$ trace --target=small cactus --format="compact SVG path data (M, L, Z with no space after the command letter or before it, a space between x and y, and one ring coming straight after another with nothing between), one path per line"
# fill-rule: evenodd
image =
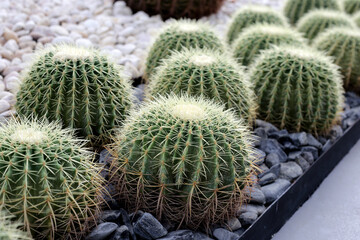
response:
M0 211L0 239L3 240L31 240L31 238L26 235L26 233L18 229L18 228L20 225L21 224L11 222L11 216L6 213L2 211Z
M178 1L170 0L124 0L126 3L134 12L143 11L150 15L155 15L160 14L163 20L171 18L177 19L184 18L191 18L198 19L204 16L208 16L209 15L217 12L223 4L224 0L176 0Z
M344 0L342 1L343 5L343 8L346 13L351 14L352 14L360 10L360 0Z
M282 44L299 46L306 45L306 42L298 32L286 27L264 24L260 24L249 27L243 31L232 45L233 55L239 64L246 66L252 63L255 58L259 55L262 50L270 49L273 45L282 45Z
M127 119L121 132L111 150L118 156L118 168L120 175L119 186L121 195L131 209L143 209L155 214L159 219L163 217L178 225L185 225L193 229L201 226L208 227L212 223L220 222L234 215L236 210L245 198L245 193L241 190L249 184L254 168L253 162L254 158L253 138L241 120L236 118L230 111L225 111L213 102L199 98L170 96L166 97L160 96L155 100L146 104L139 112L135 112Z
M287 21L284 16L271 9L272 8L257 6L249 6L241 9L237 12L234 15L227 33L227 40L230 45L232 44L243 30L248 27L255 24L262 24L260 23L269 24L283 26L287 26Z
M27 71L24 76L23 82L17 96L16 110L19 115L26 116L46 117L50 121L61 121L64 127L70 127L78 129L77 133L81 136L93 141L104 140L108 138L109 131L119 126L131 107L131 85L127 79L122 75L121 69L106 56L93 49L88 49L80 47L64 45L58 45L60 46L50 47L39 53L37 57Z
M224 46L222 42L218 37L216 33L211 30L209 26L203 23L198 22L194 21L181 20L172 23L164 29L155 41L150 50L146 62L145 79L148 80L155 71L155 68L159 66L162 60L170 56L172 52L176 50L179 51L185 48L205 48L217 50L224 51Z
M295 132L304 131L318 135L326 134L337 121L343 105L343 89L341 85L341 78L336 65L332 63L332 59L313 49L282 47L276 47L272 49L264 51L254 64L250 70L250 78L255 84L254 90L257 97L259 108L258 112L259 118L267 121L281 128L285 128L290 131Z
M65 239L71 236L79 237L84 231L96 212L101 201L98 194L101 188L102 180L97 168L92 162L91 153L84 149L84 142L74 138L72 130L62 130L60 125L54 123L40 122L32 120L23 120L21 121L11 120L0 129L0 210L6 210L15 216L24 231L28 232L34 239Z
M315 39L314 46L320 50L325 52L334 59L336 64L340 66L343 77L343 84L345 89L352 91L360 92L360 33L357 31L345 29L335 28L337 29L331 29L319 35L319 37Z
M237 64L228 56L224 54L218 53L212 50L196 49L186 50L179 52L173 53L171 57L165 60L151 79L148 94L154 99L158 94L165 95L172 93L179 95L185 93L191 96L201 96L215 101L221 104L224 104L226 108L235 110L239 117L243 118L247 123L251 123L255 117L255 103L254 94L247 79L246 80L245 74Z
M355 29L356 27L352 19L347 15L338 11L330 10L318 9L309 12L302 17L298 22L297 26L297 30L303 33L305 37L309 39L310 41L314 39L318 34L326 30L331 28L338 27L350 28Z
M308 12L315 9L329 9L341 11L341 7L338 1L339 0L287 0L285 4L284 11L285 16L287 17L292 25L295 25L300 18Z

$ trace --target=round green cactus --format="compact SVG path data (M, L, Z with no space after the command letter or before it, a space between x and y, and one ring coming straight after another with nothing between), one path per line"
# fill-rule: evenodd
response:
M108 138L109 131L120 125L128 112L132 104L131 97L131 84L122 74L121 69L106 56L94 49L88 49L80 47L64 45L58 45L60 46L50 47L39 53L37 57L24 75L22 84L17 96L16 110L19 115L28 116L46 117L50 121L61 121L64 127L69 127L76 128L79 135L88 139L95 141L99 140L102 141Z
M203 23L197 22L195 21L181 20L172 23L164 29L161 33L157 38L151 48L148 54L146 62L146 68L144 77L147 81L155 71L155 68L159 66L162 60L170 56L172 51L193 48L205 48L217 50L224 51L224 45L215 32L211 30L209 26Z
M348 14L352 14L360 10L360 0L343 0L342 3L343 3L343 7L346 13L347 12Z
M262 50L270 49L274 45L292 45L301 46L306 45L306 42L298 32L286 27L264 24L260 24L249 27L243 31L232 45L233 55L239 64L246 66L252 63L255 58L259 55Z
M350 28L354 29L356 26L352 19L347 15L338 11L321 9L317 9L312 11L311 11L303 16L298 22L297 26L297 30L305 34L303 35L310 40L313 40L319 33L323 32L327 29L338 27Z
M295 25L300 18L308 12L315 9L324 9L341 10L341 7L338 1L339 0L287 0L285 4L284 11L285 16L287 17L292 25Z
M0 239L3 240L31 240L31 238L26 235L26 233L18 229L18 227L21 225L17 223L12 223L11 220L12 217L6 213L2 211L0 211Z
M182 18L193 18L198 19L204 16L208 16L209 15L217 12L223 4L224 0L176 0L178 1L170 0L124 0L126 3L134 12L143 11L151 15L155 15L160 14L164 20L171 18L179 19Z
M131 209L144 209L155 214L159 218L163 217L174 223L185 225L191 228L202 226L208 227L210 223L216 223L234 215L235 211L241 204L245 197L242 189L247 186L254 169L253 161L255 156L252 145L253 141L252 136L241 120L237 118L229 111L223 111L223 108L210 101L199 98L170 96L166 97L159 96L156 100L148 103L138 112L134 112L126 121L118 139L112 147L112 151L118 156L118 160L120 176L119 185L121 195Z
M336 64L340 66L343 77L343 84L345 89L353 91L360 92L360 33L357 31L345 29L335 28L337 29L331 29L319 35L314 42L314 46L321 50L326 52L330 56L332 56Z
M343 104L343 89L341 85L341 78L336 65L332 63L332 59L313 49L282 47L274 47L276 48L264 51L260 57L255 62L250 71L250 77L255 85L254 90L257 95L257 99L259 107L258 114L260 119L268 121L281 128L285 128L293 132L306 131L317 135L322 134L326 134L337 121Z
M272 9L267 7L257 6L249 6L240 9L237 13L235 13L227 33L227 40L229 44L232 44L243 30L251 25L265 23L275 25L283 26L287 26L287 22L284 16Z
M353 15L353 20L357 26L358 27L360 27L360 11L356 13Z
M235 110L239 117L243 118L248 123L252 123L255 117L255 103L254 94L248 81L245 76L245 74L235 62L227 55L216 52L212 50L197 49L186 50L179 52L173 53L171 57L165 60L151 79L148 92L152 99L159 95L166 95L172 93L179 95L185 93L191 96L201 96L215 101L221 104L224 104L226 108Z
M62 130L60 125L54 123L38 122L31 120L23 120L19 122L11 119L7 124L0 129L0 210L4 209L14 215L21 225L22 229L27 232L35 239L66 239L70 236L78 237L83 233L90 221L96 213L101 200L99 193L103 181L96 166L92 163L91 154L84 147L84 141L74 139L72 130Z

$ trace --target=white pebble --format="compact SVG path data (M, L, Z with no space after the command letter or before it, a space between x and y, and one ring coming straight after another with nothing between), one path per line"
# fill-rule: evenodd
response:
M76 40L76 45L86 47L92 47L93 45L91 41L87 39L81 38L80 38Z
M4 91L5 89L5 85L3 81L0 81L0 93Z
M131 53L135 50L136 46L133 44L126 44L124 45L117 45L117 48L125 55L127 55Z
M68 43L72 43L74 42L73 39L69 38L71 37L61 36L57 36L59 37L55 37L52 41L53 44Z
M67 30L61 26L57 25L54 25L50 27L50 31L51 29L56 35L67 36L69 34L68 30Z

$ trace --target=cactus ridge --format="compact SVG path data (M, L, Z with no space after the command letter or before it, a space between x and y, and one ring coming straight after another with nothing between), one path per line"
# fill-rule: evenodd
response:
M354 29L356 28L356 26L352 19L347 15L338 11L321 9L317 9L311 11L303 16L298 22L297 26L297 30L303 33L305 37L311 41L322 32L328 29L336 27L344 27Z
M31 238L26 235L26 233L18 229L18 227L21 225L18 223L12 223L11 220L12 217L7 213L6 213L3 211L1 211L0 214L0 239L3 240L31 240Z
M320 50L325 52L334 59L336 64L341 67L341 71L343 78L343 85L346 90L360 92L360 33L357 31L346 29L335 28L337 29L331 29L321 34L316 38L314 42L314 46Z
M327 133L339 118L339 114L342 110L343 98L343 89L341 85L341 78L336 65L332 63L332 59L309 48L276 47L265 51L256 61L250 69L250 78L254 81L257 98L259 106L258 114L260 118L270 122L277 126L294 132L305 131L318 135Z
M287 0L284 6L284 13L285 15L289 20L292 25L295 25L301 17L305 15L308 12L315 9L329 9L341 11L341 7L338 1L339 0Z
M249 66L256 58L262 51L270 48L274 45L287 45L302 46L306 45L306 41L300 33L289 28L280 26L265 24L257 24L247 28L243 31L232 45L234 58L238 61L238 63L245 66Z
M146 66L144 78L147 80L155 73L155 68L159 66L162 60L170 56L173 51L179 51L183 49L196 48L205 48L212 49L220 51L224 51L225 47L221 40L218 38L216 33L210 29L210 27L206 24L194 21L184 20L181 20L174 22L165 27L158 37L157 37L148 54L146 62Z
M79 135L91 140L102 140L108 138L109 131L115 127L120 126L122 121L131 107L131 86L128 80L121 73L121 69L106 56L94 49L88 49L80 47L63 45L51 47L41 51L23 77L23 82L17 96L16 109L19 115L28 116L46 117L50 121L61 121L64 127L77 128Z
M224 104L226 109L232 109L236 112L238 116L244 119L246 123L252 123L256 114L256 109L255 98L250 83L241 67L227 55L207 49L185 49L180 52L175 52L159 66L154 75L151 79L147 93L148 98L153 99L158 95L166 95L172 93L179 95L184 94L191 96L201 96L215 101L220 104Z
M345 12L349 14L353 14L360 10L360 1L358 0L344 0L342 2L343 4L343 8Z
M246 28L255 24L269 24L283 26L288 26L287 21L284 16L278 13L272 9L268 7L256 6L249 6L240 9L234 15L230 24L229 23L229 28L227 32L227 40L230 45L234 42L242 31Z
M21 121L11 119L0 131L0 210L6 210L16 217L24 231L28 232L35 239L78 239L92 221L102 201L99 194L102 190L102 180L97 166L91 162L91 153L84 148L85 141L74 139L72 130L63 130L59 124L40 121L22 119Z
M118 158L120 177L119 186L121 195L132 209L144 209L155 214L159 219L163 217L168 219L176 224L185 225L193 229L202 226L209 227L210 223L220 222L234 215L237 208L245 198L242 189L250 184L254 166L253 162L255 154L252 146L254 140L241 120L236 118L229 110L223 112L223 108L209 100L198 98L171 95L167 97L161 96L143 106L138 112L134 112L126 122L112 149Z

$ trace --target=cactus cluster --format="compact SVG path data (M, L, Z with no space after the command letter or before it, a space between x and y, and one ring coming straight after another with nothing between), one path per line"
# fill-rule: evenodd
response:
M280 14L270 8L266 7L254 6L249 6L241 9L235 13L227 33L227 40L229 44L232 44L243 30L251 25L264 23L282 26L287 26L287 22L285 18Z
M335 29L331 29L319 35L314 42L314 46L320 50L325 52L334 59L336 64L340 66L343 77L343 84L345 89L353 91L360 92L360 33L356 31L344 29L337 28Z
M16 109L18 114L22 116L28 116L45 117L50 121L61 121L64 127L69 127L78 129L77 133L81 136L94 141L106 141L109 133L112 129L119 126L129 110L132 104L131 97L131 84L122 74L121 69L106 56L94 49L89 49L68 45L58 45L58 46L47 48L40 52L24 76L21 88L17 95Z
M262 55L256 60L250 71L250 78L255 84L254 90L257 95L259 109L258 114L260 118L270 122L279 127L295 132L304 131L318 135L327 133L336 122L342 109L343 101L343 89L341 85L341 78L337 67L330 58L311 49L302 48L276 47L272 49L264 51Z
M101 190L102 180L97 168L91 161L91 154L84 147L84 141L75 139L72 130L63 130L59 124L42 121L38 122L33 120L11 120L0 130L0 210L6 210L16 217L24 231L28 232L34 239L65 239L71 236L77 238L82 234L90 220L94 217L101 202L99 191Z
M297 25L297 30L305 34L303 35L310 40L312 40L322 32L328 29L336 27L343 28L349 28L354 29L356 27L352 19L347 15L338 11L330 10L318 9L310 12L304 15L299 21Z
M343 7L344 11L348 13L348 14L352 14L360 10L360 0L343 0L342 3L343 3Z
M12 217L3 211L0 211L0 239L3 240L31 240L31 238L26 235L26 233L18 229L20 225L19 223L12 223L11 220Z
M307 13L312 10L317 9L326 9L339 10L340 12L341 7L338 1L339 0L287 0L285 4L284 11L285 16L287 17L292 25L295 25L300 18Z
M168 0L124 0L126 3L134 12L143 11L150 15L155 15L160 14L163 20L171 18L179 19L182 18L189 18L198 19L204 16L208 16L209 15L217 12L223 4L224 0Z
M243 188L248 185L253 171L254 150L252 146L253 140L246 126L230 112L209 101L200 98L170 96L166 97L160 97L144 106L138 112L134 112L127 120L112 149L118 157L119 170L120 174L119 187L122 194L130 208L136 209L141 208L153 213L159 218L163 216L172 222L194 228L200 225L208 227L210 223L216 223L234 215L235 207L240 205L244 198Z
M184 94L191 96L199 96L210 99L221 104L224 104L226 108L235 110L238 116L244 119L247 123L251 123L255 117L255 104L254 95L249 83L240 67L227 55L216 52L214 50L194 49L173 53L170 58L165 60L151 79L149 86L148 94L154 98L158 95L166 95L172 93L179 95Z
M212 31L208 25L203 23L193 21L181 20L182 21L177 21L170 24L165 28L157 38L151 48L147 56L145 74L144 78L148 80L155 71L156 67L160 65L162 60L170 56L173 51L179 51L183 49L196 48L204 48L216 50L223 51L225 47L220 39L214 31Z
M264 24L257 24L244 30L235 41L232 46L233 51L233 55L239 64L246 66L252 63L255 58L259 55L262 50L270 49L274 45L286 45L301 46L306 45L306 42L298 32L286 27Z

